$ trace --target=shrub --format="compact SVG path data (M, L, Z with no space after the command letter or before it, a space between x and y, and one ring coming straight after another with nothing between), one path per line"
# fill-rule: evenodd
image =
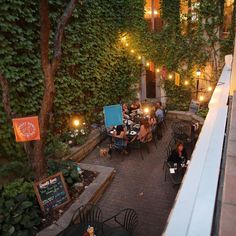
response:
M51 175L52 175L60 171L61 171L65 179L66 183L70 186L71 186L75 183L80 182L82 182L83 177L81 172L77 170L77 166L73 163L75 162L67 161L61 161L49 160L48 163L48 174Z
M33 188L33 182L24 182L23 179L19 179L11 183L1 190L0 195L0 235L6 236L13 235L35 235L38 230L38 226L41 224L40 209L36 199L35 194Z

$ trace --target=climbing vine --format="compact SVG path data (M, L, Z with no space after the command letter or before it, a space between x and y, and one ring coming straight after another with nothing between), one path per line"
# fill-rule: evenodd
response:
M138 82L140 71L140 61L133 57L120 41L120 35L126 33L132 36L132 40L145 52L146 48L141 43L141 33L146 30L146 24L143 18L144 0L127 1L123 0L118 1L100 0L94 1L88 0L81 6L77 7L65 31L63 46L63 55L62 62L56 77L56 95L52 114L47 114L51 117L53 131L61 129L66 116L75 113L93 121L104 105L117 103L121 97L127 100L131 99L135 96L134 84ZM1 16L0 23L1 28L0 39L1 46L0 51L0 70L9 82L10 92L10 99L12 110L16 117L38 114L42 97L43 79L40 66L39 43L39 15L38 2L21 0L1 1L0 12ZM15 143L11 125L7 124L7 120L3 111L2 103L0 103L0 119L1 124L0 135L0 155L13 158L24 156L21 146ZM55 28L57 20L65 7L66 3L62 1L50 0L50 18L53 29Z

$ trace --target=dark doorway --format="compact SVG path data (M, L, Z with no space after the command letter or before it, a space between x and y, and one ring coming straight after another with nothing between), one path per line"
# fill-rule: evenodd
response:
M155 73L153 71L147 70L146 71L146 94L147 98L156 98L156 86Z

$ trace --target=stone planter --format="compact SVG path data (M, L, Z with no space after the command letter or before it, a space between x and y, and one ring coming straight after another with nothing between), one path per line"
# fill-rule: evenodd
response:
M106 136L106 134L105 129L95 129L90 133L87 141L82 145L78 147L74 147L69 151L71 151L69 155L65 156L62 160L66 160L70 159L74 161L79 162L85 158Z
M204 122L204 119L203 118L196 115L190 112L180 111L169 111L167 114L167 118L175 120L174 119L182 120L186 121L199 122L200 126L202 126Z
M37 234L37 236L54 236L56 235L63 230L68 226L74 213L79 207L88 203L96 203L100 198L112 180L115 174L115 172L114 168L88 164L79 163L80 167L83 169L96 172L99 173L95 180L89 185L79 197L64 213L57 221L50 226L44 229Z

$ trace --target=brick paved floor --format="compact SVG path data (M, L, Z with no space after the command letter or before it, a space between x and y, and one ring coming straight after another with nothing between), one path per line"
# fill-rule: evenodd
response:
M123 208L134 208L138 214L139 220L139 224L135 234L135 236L157 236L162 234L169 214L174 202L178 189L177 187L173 187L171 183L164 181L164 173L162 168L165 155L165 149L171 138L171 133L170 122L169 120L167 129L164 133L163 138L158 143L157 150L154 144L149 144L150 154L147 154L144 150L144 160L142 160L138 150L133 150L129 156L122 156L117 153L114 153L112 160L99 157L99 148L97 148L82 162L100 165L114 167L116 170L115 178L100 200L98 204L101 208L103 212L103 218L105 219L113 215ZM108 139L99 146L105 147L107 145Z

